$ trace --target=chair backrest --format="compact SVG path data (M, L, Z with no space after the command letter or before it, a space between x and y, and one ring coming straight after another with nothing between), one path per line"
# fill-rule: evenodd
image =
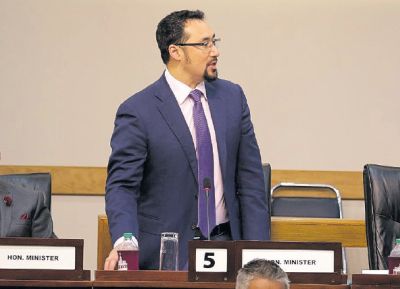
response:
M50 211L51 207L51 175L48 173L31 173L27 174L18 174L0 175L0 180L6 183L24 188L26 190L37 191L43 193L45 203Z
M310 184L288 183L280 183L271 188L271 216L317 218L336 218L341 219L343 218L341 196L339 190L330 185L324 184ZM343 247L342 250L342 263L343 273L346 273L347 269L346 253ZM288 193L279 194L278 192L288 190Z
M334 186L323 184L309 184L287 183L279 183L271 189L271 216L303 217L330 218L342 218L341 196L338 190ZM286 194L278 195L278 192L283 190L297 191L297 193L291 194ZM313 197L312 191L316 192Z
M265 182L265 186L266 194L268 205L270 205L270 200L271 182L271 168L270 164L266 163L262 165L264 178Z
M266 199L267 204L269 211L270 213L271 211L271 200L270 196L271 182L271 168L270 164L266 163L262 165L263 172L265 185ZM270 220L271 214L269 214L269 219L267 220L268 224L271 224L271 218ZM270 230L269 235L271 235L271 231ZM272 227L270 226L269 226L270 228Z
M368 164L364 166L363 176L364 180L365 214L366 228L366 234L369 262L370 269L388 269L387 258L391 250L395 243L395 239L400 236L400 167L393 167Z

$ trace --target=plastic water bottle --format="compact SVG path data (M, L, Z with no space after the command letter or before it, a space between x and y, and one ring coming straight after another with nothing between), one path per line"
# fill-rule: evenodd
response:
M139 268L139 248L137 242L132 238L134 234L130 233L124 233L123 235L124 239L122 243L117 246L118 260L118 270L138 270Z
M389 257L388 255L389 274L393 274L400 275L400 239L396 239L396 244L390 253Z

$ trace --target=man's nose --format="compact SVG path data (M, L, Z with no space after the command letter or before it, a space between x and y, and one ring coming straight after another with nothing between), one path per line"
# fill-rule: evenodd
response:
M217 57L220 55L220 54L219 50L216 45L213 45L211 48L210 53L212 56Z

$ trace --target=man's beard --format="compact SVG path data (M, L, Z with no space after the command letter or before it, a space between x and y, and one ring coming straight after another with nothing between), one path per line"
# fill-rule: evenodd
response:
M209 82L215 81L218 77L218 72L216 69L215 72L213 75L210 75L207 71L207 67L204 73L204 79Z

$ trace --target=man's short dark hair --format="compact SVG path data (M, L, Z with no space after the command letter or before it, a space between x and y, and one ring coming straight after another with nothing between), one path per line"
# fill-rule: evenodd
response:
M285 289L289 289L289 280L287 275L275 262L263 259L254 259L245 265L238 272L236 283L236 289L247 289L251 280L258 278L265 279L272 281L276 281L281 283Z
M157 27L156 34L156 39L161 53L161 57L165 65L168 63L170 57L169 53L168 48L171 44L175 44L179 42L184 42L185 40L184 29L186 21L195 19L196 20L204 20L204 13L199 10L192 11L186 10L180 10L172 13L168 15L160 21Z

